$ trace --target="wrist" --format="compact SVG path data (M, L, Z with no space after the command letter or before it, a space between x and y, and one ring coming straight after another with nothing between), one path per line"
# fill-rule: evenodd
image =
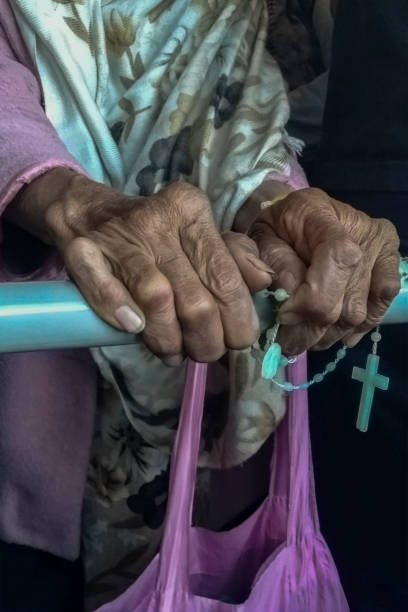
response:
M5 214L5 218L9 221L35 236L47 244L54 244L53 237L47 222L48 213L51 207L57 202L61 201L66 193L75 177L83 176L70 168L58 167L50 170L35 179L30 183L24 186L16 196L13 201L7 208Z
M294 190L287 184L272 180L265 180L251 195L241 207L235 217L233 228L235 232L246 233L252 224L265 207L265 203L272 205L285 197Z

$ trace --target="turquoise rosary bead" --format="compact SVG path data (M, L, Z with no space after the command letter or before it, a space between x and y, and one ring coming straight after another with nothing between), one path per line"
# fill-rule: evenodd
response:
M296 358L289 359L281 354L281 348L276 341L279 326L278 322L273 328L268 330L266 334L268 349L264 357L262 365L262 375L284 390L289 392L294 390L307 389L313 384L322 382L327 374L334 372L338 363L346 356L347 350L346 345L337 350L336 359L328 363L323 372L315 374L311 380L295 385L289 382L278 381L274 377L280 367L284 367L295 362ZM357 427L362 431L366 431L368 424L368 420L375 388L386 390L389 384L388 378L377 373L378 366L377 345L381 340L381 335L378 328L370 335L373 345L372 352L368 358L366 371L360 368L353 368L353 379L363 382L363 395L361 400ZM272 295L277 302L283 302L291 296L283 289L278 289L274 291L265 290L267 295ZM400 258L400 273L403 285L408 283L408 258Z
M266 353L262 363L262 376L267 379L273 379L277 372L280 366L282 354L280 345L274 341L269 347Z
M265 348L266 350L262 363L262 376L266 379L270 380L279 387L288 392L301 389L307 389L313 384L322 382L326 375L334 371L339 361L346 356L347 347L344 346L337 351L337 355L335 360L328 363L323 373L317 373L311 380L295 385L288 381L284 382L280 382L274 378L280 367L285 367L290 364L295 362L296 358L288 358L282 355L281 348L276 339L280 323L276 323L272 328L267 330L266 335L267 344ZM283 289L278 289L274 291L267 290L266 293L273 296L277 302L282 302L289 298L289 294Z
M279 368L294 362L297 358L291 359L281 355L281 349L278 343L273 342L269 347L263 361L262 368L262 375L266 378L270 379L275 384L287 392L308 389L311 385L322 382L325 376L335 370L338 362L346 356L347 348L344 346L338 350L336 358L333 362L329 362L325 368L324 372L315 374L311 380L295 385L287 381L285 382L280 382L274 378ZM276 328L271 337L276 337Z
M338 350L337 355L337 359L340 360L344 358L346 354L346 347L342 347L342 348Z
M281 302L282 302L288 299L289 298L289 294L287 293L285 289L277 289L276 291L272 292L272 294L276 300L276 301Z

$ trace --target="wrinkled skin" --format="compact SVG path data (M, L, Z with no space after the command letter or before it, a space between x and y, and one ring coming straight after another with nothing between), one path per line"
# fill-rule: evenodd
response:
M198 361L214 361L221 357L228 348L239 349L250 346L259 337L258 321L250 293L270 285L274 276L258 257L256 245L248 237L230 232L221 237L214 224L210 204L202 192L189 184L181 183L173 184L152 197L138 198L125 196L81 176L75 176L64 194L46 210L46 221L51 240L61 252L68 271L93 309L107 322L136 333L142 331L144 341L151 351L173 365L180 363L186 354ZM123 305L129 307L140 318L140 326L131 324L128 318L123 319Z
M186 355L198 361L209 362L219 359L228 348L239 349L250 346L258 337L260 329L250 293L272 286L285 288L291 296L280 309L281 328L280 341L285 354L297 354L309 348L325 349L341 339L351 345L380 321L399 288L398 261L399 240L394 227L387 220L373 219L317 189L305 189L291 192L272 206L260 212L258 201L250 218L242 207L241 233L229 232L221 236L215 227L209 202L200 190L186 183L174 183L153 196L144 198L127 196L68 169L59 168L48 172L26 187L8 212L8 218L59 249L69 273L97 314L110 324L133 333L142 333L146 346L170 365L179 365ZM262 185L262 197L277 185Z
M325 349L341 339L351 347L368 331L380 323L387 309L399 290L399 238L393 225L387 219L374 219L344 203L335 200L319 189L309 188L292 192L274 205L262 211L251 225L247 234L257 243L262 260L274 270L277 276L274 286L285 288L291 296L280 310L281 329L280 341L287 354L296 355L309 348Z

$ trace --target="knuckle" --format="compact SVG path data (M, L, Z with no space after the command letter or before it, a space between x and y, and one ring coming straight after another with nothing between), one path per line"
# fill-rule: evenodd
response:
M377 305L381 306L388 307L389 305L398 294L400 290L400 281L396 279L391 279L383 282L380 286L372 290L371 296L373 300Z
M182 299L179 311L179 316L182 322L189 327L197 324L201 325L206 322L210 321L216 314L217 309L215 303L210 299L203 297L202 298L193 300Z
M342 269L353 268L362 260L362 253L361 249L348 235L335 237L329 244L329 254L339 268Z
M147 285L142 285L140 292L134 292L139 296L138 300L146 311L152 314L160 314L169 310L173 305L173 294L171 286L165 283L159 284L155 283L154 287Z

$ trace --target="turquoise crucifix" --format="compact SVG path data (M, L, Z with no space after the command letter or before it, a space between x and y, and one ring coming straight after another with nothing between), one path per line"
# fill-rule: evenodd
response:
M379 356L372 353L368 355L366 369L354 367L352 373L353 379L363 383L362 393L359 408L358 416L356 425L359 430L363 432L367 432L370 417L375 389L387 390L389 385L389 378L378 373Z

